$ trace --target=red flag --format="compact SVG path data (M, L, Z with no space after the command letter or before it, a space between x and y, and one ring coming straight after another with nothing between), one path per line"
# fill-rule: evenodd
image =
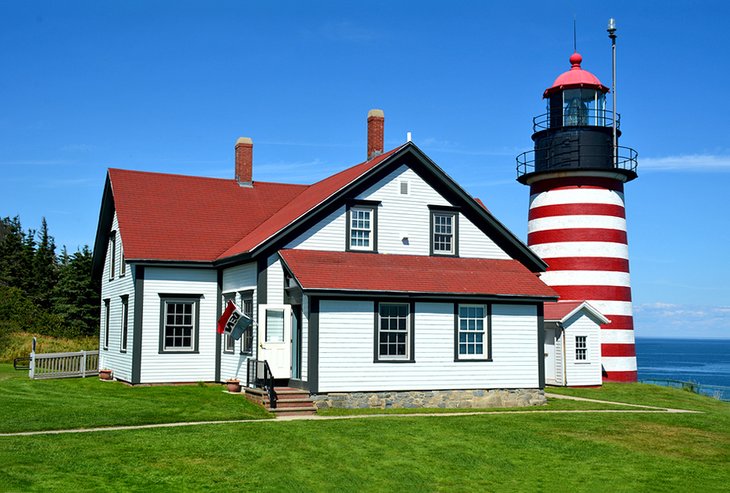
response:
M236 305L230 300L229 300L225 310L221 316L218 320L217 325L217 333L222 334L224 333L226 325L231 316L236 309Z

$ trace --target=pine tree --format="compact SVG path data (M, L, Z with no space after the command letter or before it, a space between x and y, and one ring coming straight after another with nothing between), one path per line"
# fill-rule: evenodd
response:
M33 257L33 294L32 299L39 306L47 310L52 307L52 293L57 281L58 275L58 269L55 251L55 245L54 238L49 235L45 217L43 217L41 227L39 234L39 241Z
M66 260L62 260L58 280L53 296L53 302L54 312L63 317L69 331L82 335L91 335L97 332L99 321L99 286L94 283L91 276L92 264L92 254L87 245L69 257L64 249Z

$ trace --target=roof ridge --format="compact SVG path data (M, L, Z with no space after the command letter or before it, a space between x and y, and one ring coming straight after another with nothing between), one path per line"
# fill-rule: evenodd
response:
M107 171L139 174L145 174L161 176L177 177L186 179L219 181L230 182L236 182L235 178L223 178L193 175L189 175L178 173L170 173L151 171L127 169L125 168L117 168L109 167ZM302 184L278 182L263 181L255 180L253 183L272 185L287 186L307 188L312 185L306 184Z

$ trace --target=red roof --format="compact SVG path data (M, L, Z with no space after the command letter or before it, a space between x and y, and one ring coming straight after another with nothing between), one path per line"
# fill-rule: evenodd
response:
M298 196L279 210L249 234L233 245L220 255L221 259L246 252L251 250L308 212L314 209L328 198L368 172L400 149L399 147L370 160L359 164L322 180L310 186Z
M109 175L126 259L140 260L212 261L233 244L248 234L282 207L307 189L307 185L297 185L256 182L253 187L242 187L234 180L205 178L114 169L109 169Z
M546 89L543 97L547 98L553 93L561 90L573 88L593 88L605 93L609 91L607 87L603 85L597 77L591 73L581 68L582 56L576 52L572 54L569 60L571 64L571 69L558 76L551 87Z
M337 291L480 295L523 296L557 298L557 293L517 260L506 260L421 256L302 250L280 250L280 256L304 290L326 290Z
M556 302L549 302L544 304L544 320L552 322L563 322L579 309L583 308L598 318L601 323L606 324L611 322L604 315L586 301L560 301Z
M234 179L219 179L113 169L108 170L126 258L130 260L148 260L210 262L249 251L257 246L395 153L399 148L347 169L312 185L281 184L255 181L251 187L241 186Z

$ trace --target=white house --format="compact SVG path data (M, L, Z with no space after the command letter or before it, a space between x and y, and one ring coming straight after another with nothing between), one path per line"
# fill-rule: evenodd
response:
M545 335L544 339L545 357L545 382L552 385L565 386L602 386L601 345L601 324L611 323L606 317L586 301L547 302L544 309Z
M324 400L330 396L360 398L386 391L406 399L426 393L473 402L504 388L526 401L540 397L545 381L543 350L543 303L557 300L557 294L538 278L547 265L411 142L383 153L383 116L375 109L368 117L368 160L309 186L252 181L252 142L242 138L236 144L236 179L216 179L113 169L108 170L94 252L94 275L102 280L100 366L113 369L115 378L131 383L221 381L234 376L254 386L256 361L267 361L277 382L299 387ZM238 342L216 332L216 322L229 298L256 321Z

